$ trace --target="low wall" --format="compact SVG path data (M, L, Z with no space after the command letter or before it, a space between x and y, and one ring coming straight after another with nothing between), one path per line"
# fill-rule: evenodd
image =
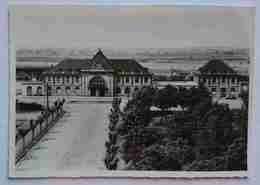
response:
M64 99L67 101L65 102L111 102L113 101L113 97L98 97L80 96L50 96L49 99L49 104L52 104L59 99L61 100ZM45 96L20 96L16 98L19 102L30 103L37 103L42 105L46 105L47 104L47 100Z
M20 128L18 132L17 132L15 148L16 148L16 163L20 161L32 147L32 146L40 140L49 130L63 115L64 113L63 108L63 104L64 102L61 103L56 105L53 109L49 111L44 113L39 119L35 120L31 120L29 121L30 127L29 129L24 129Z

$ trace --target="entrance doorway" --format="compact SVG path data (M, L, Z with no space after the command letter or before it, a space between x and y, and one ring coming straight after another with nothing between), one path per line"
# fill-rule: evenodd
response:
M106 90L107 90L106 86L105 81L102 77L98 76L95 76L97 77L94 77L90 80L89 85L90 92L90 96L101 96L101 97L106 95Z

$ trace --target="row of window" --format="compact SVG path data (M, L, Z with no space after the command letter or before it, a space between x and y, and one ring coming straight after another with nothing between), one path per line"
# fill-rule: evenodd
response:
M31 86L27 86L26 90L26 94L27 96L38 95L43 95L43 90L42 86L40 86L36 87L36 92L37 93L33 94L33 87Z
M128 77L122 78L118 78L117 82L120 83L124 84L124 81L126 83L130 83L130 79L133 84L133 82L137 83L141 82L141 83L145 82L143 83L148 83L149 78L148 77L144 77L144 78L136 76L137 77L131 77L133 78L126 76Z
M234 84L235 83L239 83L239 80L238 79L234 77L230 78L223 77L219 78L214 77L212 78L204 78L206 77L202 78L202 81L205 83L208 81L209 84L214 83L218 83L216 82L221 83L219 82L225 83L227 82L228 83L230 82Z
M210 88L211 90L211 92L217 92L217 88L215 87ZM232 92L236 92L236 88L235 87L231 87L230 90ZM227 90L227 88L220 88L221 93L222 92L226 92Z
M116 88L116 94L132 94L130 93L140 90L138 89L140 88L136 87L132 90L131 91L131 87L127 86L124 90L122 87L122 89L119 87Z
M52 81L53 83L57 82L55 83L66 83L64 82L68 83L72 82L72 84L75 80L75 83L79 83L80 81L80 77L76 76L77 77L71 78L70 76L62 77L58 77L60 76L54 77L48 76L46 80L50 82ZM125 80L122 79L124 78L118 78L118 83L130 83L130 79L133 84L133 82L137 83L141 82L142 83L148 83L149 79L148 77L143 77L145 78L139 77L132 77L134 78L129 77L125 77Z
M68 86L65 87L65 92L68 93L69 93L73 90L75 90L77 92L79 89L80 91L80 87L78 86L77 86L73 88L72 88ZM63 89L59 86L55 88L55 93L57 94L61 94L62 90ZM51 89L49 86L49 93L51 93Z
M53 83L57 82L58 83L62 83L60 82L64 83L67 82L65 83L70 83L70 82L74 83L75 80L75 83L79 83L80 81L80 77L78 76L74 77L68 76L61 77L61 76L54 77L48 76L47 79L48 82L53 81Z

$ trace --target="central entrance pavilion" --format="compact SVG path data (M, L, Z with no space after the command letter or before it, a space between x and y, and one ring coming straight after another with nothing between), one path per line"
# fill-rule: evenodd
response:
M53 67L43 73L44 83L48 85L50 94L56 96L109 96L122 96L129 95L135 91L145 86L150 86L152 83L152 74L148 70L133 59L121 59L123 58L110 59L105 56L101 50L97 50L99 51L90 59L75 59L69 58L65 59Z

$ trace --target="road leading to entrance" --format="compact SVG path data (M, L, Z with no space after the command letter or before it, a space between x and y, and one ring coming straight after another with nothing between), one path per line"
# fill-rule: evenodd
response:
M37 170L59 171L68 170L101 170L105 169L103 160L105 156L105 141L107 140L108 122L108 115L111 104L107 103L101 103L77 102L76 103L66 104L65 108L67 112L63 118L44 136L40 142L35 145L31 151L27 154L26 159L17 164L16 169L17 175L30 174L30 172Z

